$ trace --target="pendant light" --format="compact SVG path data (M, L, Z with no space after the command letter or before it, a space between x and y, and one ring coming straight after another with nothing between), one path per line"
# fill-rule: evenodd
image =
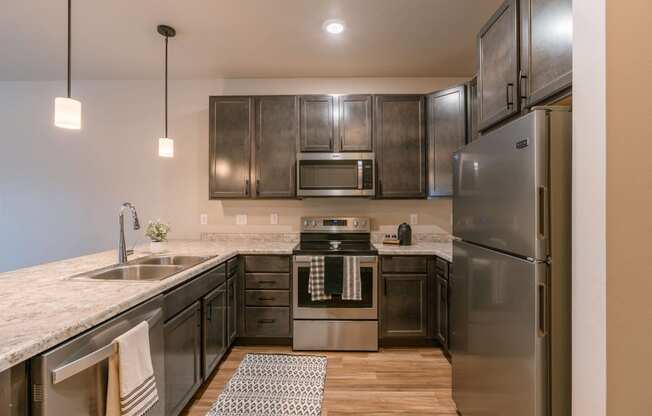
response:
M166 25L159 25L157 28L158 33L165 37L165 133L163 138L159 138L158 153L160 157L172 158L174 155L174 140L168 137L168 38L173 37L176 35L175 29Z
M68 129L73 129L77 130L81 129L81 102L72 98L71 97L71 0L68 0L68 4L67 51L67 97L55 97L55 109L54 124L58 127Z

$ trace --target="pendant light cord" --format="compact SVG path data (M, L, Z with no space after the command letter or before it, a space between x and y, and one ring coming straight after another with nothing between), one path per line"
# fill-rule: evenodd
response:
M165 137L168 138L168 36L165 36Z
M67 97L71 99L71 1L73 0L68 0L68 20L67 25L68 35L67 50L68 54L67 61Z

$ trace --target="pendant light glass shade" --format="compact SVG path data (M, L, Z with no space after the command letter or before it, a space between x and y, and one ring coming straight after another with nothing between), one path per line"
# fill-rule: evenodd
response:
M158 151L159 157L170 158L174 158L174 140L168 137L168 39L176 35L175 29L166 25L159 25L157 28L157 32L165 38L165 137L159 138Z
M68 0L67 42L67 97L55 97L55 109L54 122L55 126L61 128L77 130L81 129L81 102L71 98L71 0Z
M72 98L60 97L55 97L55 108L54 123L56 127L77 130L81 129L81 102Z
M163 157L170 158L174 157L174 140L169 138L159 138L158 149L158 153L159 157Z

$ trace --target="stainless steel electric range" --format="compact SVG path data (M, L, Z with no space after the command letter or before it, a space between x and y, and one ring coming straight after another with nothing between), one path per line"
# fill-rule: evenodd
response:
M368 218L344 217L306 217L301 220L300 242L294 250L293 273L293 349L301 350L378 351L378 262L377 251L370 240L370 223ZM308 291L311 256L359 256L362 299L354 301L341 299L339 295L333 295L331 300L313 301Z

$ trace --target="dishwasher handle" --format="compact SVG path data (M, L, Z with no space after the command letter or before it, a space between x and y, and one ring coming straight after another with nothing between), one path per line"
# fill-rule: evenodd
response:
M118 348L116 342L111 342L111 343L71 362L58 367L51 372L53 385L59 383L93 366L110 357L118 352ZM146 320L150 328L156 325L161 319L163 315L162 309L158 309L151 317Z

